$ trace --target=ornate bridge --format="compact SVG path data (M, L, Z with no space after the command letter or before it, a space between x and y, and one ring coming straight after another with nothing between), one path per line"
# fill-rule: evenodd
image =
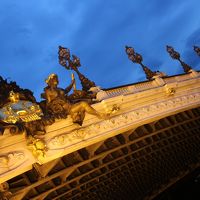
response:
M2 197L13 200L29 199L36 200L66 199L75 200L102 200L152 199L177 182L200 167L200 73L190 69L189 73L172 76L162 76L154 74L154 78L146 81L114 88L98 90L93 108L99 113L108 113L107 117L101 118L87 113L81 126L73 122L73 118L69 116L61 119L57 119L49 125L45 125L46 133L39 135L27 145L27 128L21 130L22 134L12 135L13 129L7 126L0 138L0 172L1 192Z

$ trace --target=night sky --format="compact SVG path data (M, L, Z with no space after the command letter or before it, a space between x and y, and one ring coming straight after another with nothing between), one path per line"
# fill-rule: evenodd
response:
M200 46L200 13L200 0L17 0L0 0L0 75L9 80L15 81L23 88L27 88L32 90L38 99L45 86L44 81L49 74L54 73L58 74L60 81L60 86L65 88L70 82L70 72L58 64L58 45L70 48L71 52L79 57L82 65L80 71L102 88L107 88L145 80L145 76L140 66L131 62L127 57L124 49L125 45L132 46L139 53L143 55L144 64L150 67L153 71L158 70L163 71L169 75L183 73L182 69L177 61L171 59L166 51L166 45L171 45L181 54L181 58L195 69L200 69L200 59L193 50L193 45Z

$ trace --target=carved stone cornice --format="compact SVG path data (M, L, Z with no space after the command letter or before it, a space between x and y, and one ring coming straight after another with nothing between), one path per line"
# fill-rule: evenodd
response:
M100 91L99 93L103 92L106 95L104 100L92 106L97 110L101 110L101 112L106 112L111 114L110 118L105 120L98 120L97 118L87 115L82 127L75 126L69 123L70 119L63 120L54 124L48 128L44 139L48 150L46 158L43 159L42 163L44 163L82 148L113 136L128 130L136 128L142 125L159 119L200 105L200 92L199 81L200 83L199 73L194 71L189 74L179 76L171 77L164 79L157 77L152 81L134 85L131 85L125 88L119 88L112 91Z
M93 115L86 114L82 127L73 123L73 122L69 115L66 119L57 119L53 124L45 126L46 132L44 135L38 135L38 139L34 140L35 136L29 143L27 148L27 138L23 135L17 135L11 136L8 130L0 139L2 152L0 156L2 168L0 174L0 182L3 182L31 168L33 163L38 163L43 164L72 152L96 143L126 131L132 130L144 124L153 122L167 116L175 114L182 111L197 107L200 105L200 79L199 72L192 71L191 73L184 75L165 78L155 77L153 81L144 82L109 90L100 91L96 94L102 101L91 106L99 112L106 113L110 113L110 119L99 119ZM17 161L14 169L10 167L12 153L21 152L24 153L25 158ZM31 148L32 154L26 149ZM15 168L15 173L10 174L10 172L14 172ZM1 176L5 177L1 180ZM12 152L14 148L16 151Z
M22 152L9 152L8 154L4 154L0 155L0 177L6 172L11 171L21 166L27 159L24 153Z
M85 142L88 140L95 140L95 138L101 137L105 139L107 137L111 137L110 133L111 134L116 134L120 133L123 129L128 129L139 126L139 125L144 124L148 121L148 123L153 120L153 121L157 118L161 118L165 116L169 115L181 110L187 109L194 106L200 105L200 92L195 93L188 95L184 95L177 97L172 98L156 103L151 104L137 109L134 109L126 113L115 116L110 119L99 122L100 123L93 124L87 127L72 131L68 133L62 134L51 139L47 144L50 151L51 150L69 148L73 145L79 144L82 149L81 143Z
M100 101L111 98L121 95L126 95L141 92L148 90L152 90L170 83L181 83L185 82L189 80L198 80L200 76L200 72L194 71L196 70L191 69L189 74L185 74L180 76L175 76L162 78L159 76L154 76L154 80L151 81L138 83L130 85L112 89L106 90L101 90L97 93L96 98Z

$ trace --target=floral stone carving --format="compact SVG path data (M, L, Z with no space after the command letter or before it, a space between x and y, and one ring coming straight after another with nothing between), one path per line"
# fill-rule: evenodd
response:
M23 152L13 152L8 154L2 155L0 155L0 175L11 170L15 169L15 168L20 166L21 165L25 162L25 156Z
M181 108L183 108L183 106L188 106L189 104L193 104L199 102L199 99L200 93L194 93L194 94L183 96L176 98L172 98L172 99L161 102L156 103L137 109L121 115L115 116L110 119L106 120L100 122L81 129L75 130L68 133L62 134L57 136L53 138L48 142L48 146L49 150L53 150L67 147L82 141L85 140L95 137L113 130L117 130L117 129L125 127L138 122L139 121L154 117L162 114L163 113L168 112L171 110L175 110Z
M29 149L31 150L33 154L37 159L40 162L42 162L46 156L45 153L46 153L48 149L47 149L45 141L43 139L34 137L33 136L29 136L27 140L27 144Z

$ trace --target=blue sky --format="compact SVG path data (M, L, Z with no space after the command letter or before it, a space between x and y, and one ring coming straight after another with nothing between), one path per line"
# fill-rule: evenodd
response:
M168 75L172 75L183 72L178 62L170 58L166 51L166 45L172 45L176 50L180 52L183 60L195 69L200 69L200 58L193 52L193 45L200 46L200 16L199 12L200 4L200 0L78 0L0 0L0 75L15 81L22 87L31 89L38 99L45 86L45 78L52 73L57 73L60 80L60 86L64 87L70 83L70 72L66 70L58 64L58 45L70 48L71 52L79 57L82 65L80 71L102 88L107 88L135 82L145 80L145 76L140 66L132 63L127 57L124 50L125 45L132 46L139 53L143 55L144 64L150 67L153 71L158 70L166 72Z

